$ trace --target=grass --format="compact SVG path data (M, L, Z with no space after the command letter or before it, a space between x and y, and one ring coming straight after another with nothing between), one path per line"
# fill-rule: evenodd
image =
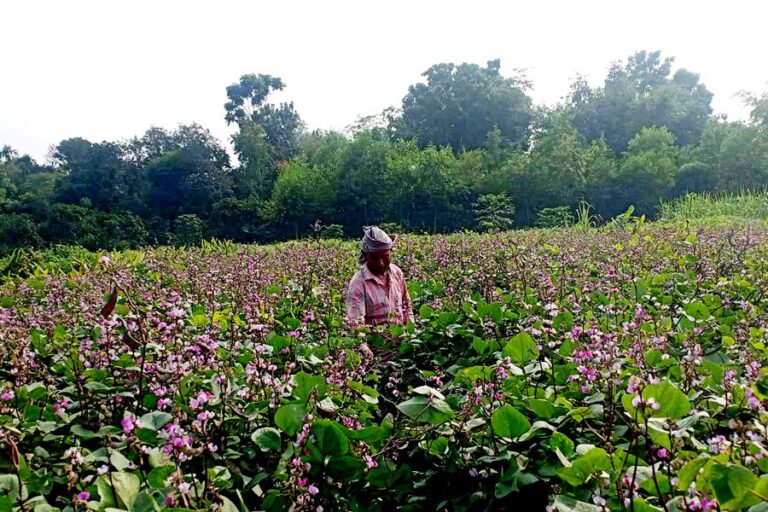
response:
M768 220L768 190L763 189L754 191L748 190L731 193L691 194L677 200L662 203L659 210L661 220L675 222L695 222L704 219L722 220L731 219Z

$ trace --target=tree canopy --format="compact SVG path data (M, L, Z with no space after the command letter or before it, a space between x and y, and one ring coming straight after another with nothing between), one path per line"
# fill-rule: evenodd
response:
M363 224L388 223L391 228L435 233L464 229L498 229L566 224L575 219L579 207L588 204L596 218L607 220L634 206L636 212L654 217L660 201L693 192L730 191L768 187L768 92L743 95L752 115L748 121L734 122L712 114L712 95L695 72L675 67L673 58L642 50L610 66L600 86L577 78L563 102L550 107L534 105L529 95L532 86L519 71L505 76L497 59L485 65L442 63L427 68L423 80L408 88L399 109L388 108L380 115L362 119L350 133L307 131L292 102L273 102L274 93L289 90L279 77L248 73L226 88L225 121L237 127L228 147L199 125L182 125L172 130L154 127L129 140L93 142L76 136L56 143L45 165L4 145L0 151L0 251L51 244L77 244L90 248L114 248L163 243L190 244L211 236L245 242L287 239L313 233L317 225L334 226L329 232L358 235Z

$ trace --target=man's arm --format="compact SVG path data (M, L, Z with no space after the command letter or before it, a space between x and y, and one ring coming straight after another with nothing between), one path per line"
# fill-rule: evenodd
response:
M404 277L401 278L402 284L402 295L403 299L402 303L403 311L403 323L407 323L409 320L415 323L415 320L412 308L412 304L405 279Z
M365 296L363 282L354 278L350 282L346 297L347 312L346 317L347 322L353 325L360 325L365 323Z

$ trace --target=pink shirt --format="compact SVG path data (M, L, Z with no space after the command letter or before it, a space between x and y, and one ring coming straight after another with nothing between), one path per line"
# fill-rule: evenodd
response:
M413 316L411 303L402 270L394 264L390 264L389 270L380 276L374 275L365 264L352 278L349 284L346 298L347 312L347 319L350 323L374 325L393 323L406 324Z

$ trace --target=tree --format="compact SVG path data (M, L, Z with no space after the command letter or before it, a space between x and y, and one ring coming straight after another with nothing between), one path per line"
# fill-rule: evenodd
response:
M19 247L27 247L32 248L39 247L42 243L37 224L31 215L12 213L4 214L0 213L0 253L5 252L9 249Z
M170 133L151 129L138 144L144 156L143 162L147 180L150 186L147 203L152 212L166 219L172 219L183 213L194 213L204 217L209 215L213 204L224 197L230 189L229 158L225 150L209 131L197 125L182 126Z
M397 199L399 187L403 186L388 169L388 159L393 144L387 138L376 131L359 133L351 143L343 165L339 173L335 203L340 206L340 218L344 226L351 232L358 232L360 227L390 220L394 217L394 209Z
M6 206L10 204L11 200L15 198L16 194L16 188L11 180L9 170L9 165L0 160L0 211L2 211Z
M526 93L529 83L521 77L507 78L500 75L500 60L488 61L486 67L466 63L458 65L450 63L437 64L429 68L424 74L428 82L411 85L402 103L402 116L393 120L390 126L397 138L408 139L413 137L421 148L431 145L452 147L455 152L482 147L488 133L497 128L500 132L503 144L524 146L531 117L531 100Z
M271 232L266 229L266 222L261 213L263 201L254 196L244 199L240 199L233 197L227 197L214 204L210 218L209 223L213 236L217 238L227 239L245 243L256 241L269 241Z
M711 167L715 180L716 189L722 191L733 191L763 187L768 185L768 133L757 125L748 125L713 119L706 126L703 132L701 143L695 156L696 160Z
M700 162L689 162L681 166L677 171L674 192L674 196L682 196L691 193L702 193L714 190L717 186L717 182L716 169L710 165Z
M394 144L387 163L388 171L400 185L395 190L395 202L390 220L397 220L409 228L437 232L455 228L457 223L457 213L460 217L461 207L456 197L457 185L449 171L456 159L449 148L438 149L432 145L420 151L414 141L401 141Z
M636 213L653 216L661 199L668 197L675 182L676 165L675 160L674 136L666 128L643 128L640 133L628 143L628 156L611 185L614 192L614 202L600 213L605 217L613 217L626 210L629 206L634 205Z
M193 246L201 244L204 238L205 225L201 219L195 214L183 214L176 218L174 222L173 237L173 242L177 245Z
M574 218L570 206L559 206L557 207L553 207L545 208L539 211L536 218L535 226L539 228L559 228L571 226L574 222Z
M96 217L90 209L82 206L69 204L55 204L51 208L41 226L42 235L46 241L56 244L77 245L90 249L98 249L99 231Z
M304 157L297 157L281 172L275 184L272 196L274 202L277 219L292 226L292 235L297 238L300 232L307 230L311 224L317 220L334 219L334 198L338 180L338 169L322 166L315 167L310 165Z
M515 211L514 206L510 198L503 194L487 194L480 197L474 206L474 210L476 222L479 228L484 231L499 231L511 228Z
M712 112L711 105L712 94L699 80L699 75L683 69L678 70L670 79L671 68L674 58L662 58L661 53L640 51L629 57L626 64L618 63L612 64L602 88L591 89L583 79L578 79L571 87L570 103L574 109L574 125L588 141L596 140L602 137L614 152L619 153L626 151L628 142L644 127L666 127L675 135L678 146L698 143L704 125Z
M126 201L131 195L131 185L138 170L136 165L124 158L124 149L120 144L109 142L93 143L81 138L73 138L62 141L56 148L53 155L55 160L64 170L64 175L57 186L57 199L64 203L79 204L85 200L94 207L101 210L120 209L126 206Z
M271 147L275 158L279 160L285 160L295 155L297 151L297 139L303 127L302 122L292 102L282 103L276 106L266 102L271 92L283 90L285 86L280 78L262 74L246 74L241 77L238 83L232 84L225 89L229 100L225 105L226 114L225 119L228 124L237 123L239 127L253 123L259 125L263 130L265 142Z
M252 196L262 199L268 198L277 175L278 168L274 156L273 149L266 141L263 127L257 123L249 122L242 122L238 132L232 138L234 149L242 164L233 171L233 182L235 193L239 198L248 198Z
M747 92L741 94L744 101L751 109L750 114L750 120L755 124L768 129L768 90L760 96Z

